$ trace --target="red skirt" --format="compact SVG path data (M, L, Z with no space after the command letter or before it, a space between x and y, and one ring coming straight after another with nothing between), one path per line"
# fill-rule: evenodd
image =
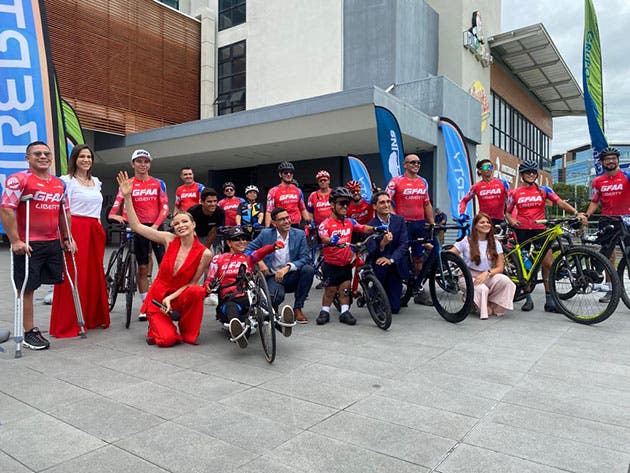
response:
M99 327L107 328L110 324L110 320L106 285L103 264L106 237L103 227L97 219L89 217L72 216L72 233L77 249L75 254L78 276L78 290L86 329L91 329ZM64 282L55 286L54 290L50 326L50 334L58 338L76 337L80 333L75 310L71 287L64 273ZM71 276L74 270L70 253L65 253L66 260Z

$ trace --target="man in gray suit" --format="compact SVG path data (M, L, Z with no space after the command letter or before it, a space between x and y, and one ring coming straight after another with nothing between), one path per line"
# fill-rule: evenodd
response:
M247 247L246 251L254 251L265 245L273 244L278 240L284 242L285 246L264 258L259 264L261 270L265 275L274 306L279 306L283 301L286 293L295 293L295 302L293 307L296 323L308 323L308 319L304 314L302 310L306 298L311 287L315 271L311 265L304 231L291 227L291 221L288 211L281 207L276 207L271 213L271 219L272 227L264 229Z

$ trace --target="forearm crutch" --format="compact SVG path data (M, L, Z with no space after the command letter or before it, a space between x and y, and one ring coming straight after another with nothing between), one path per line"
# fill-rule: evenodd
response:
M80 330L80 338L86 338L85 324L80 300L78 290L78 275L76 261L74 252L70 252L74 273L74 277L71 276L68 265L66 256L63 255L64 268L67 279L72 291L73 298L77 320ZM74 243L71 232L65 207L65 199L61 204L66 226L68 242Z
M26 249L25 254L24 277L21 288L18 290L15 281L14 253L11 245L10 252L11 280L15 296L14 313L14 340L16 344L15 358L21 358L22 354L22 345L24 338L23 315L24 317L23 300L24 292L27 284L29 273L29 263L30 257L28 253L30 239L30 202L33 198L32 194L21 196L20 201L25 203L26 208L25 231L25 241Z

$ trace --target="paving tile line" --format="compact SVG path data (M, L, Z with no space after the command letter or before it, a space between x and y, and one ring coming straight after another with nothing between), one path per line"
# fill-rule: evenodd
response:
M489 410L471 426L461 439L457 439L455 445L445 453L440 461L432 471L439 471L440 467L457 448L462 444L466 444L465 439L495 411L499 403L501 403L507 394L525 378L529 375L532 369L536 366L555 343L569 330L570 326L566 326L568 327L560 333L553 337L553 341L540 353L536 360L532 362L530 368L526 371L515 381L510 390L503 394L500 399L492 399L493 403ZM542 463L518 456L497 451L491 449L487 449L501 455L504 455L530 462L535 463L548 467L557 468L555 466ZM511 403L505 402L506 405Z

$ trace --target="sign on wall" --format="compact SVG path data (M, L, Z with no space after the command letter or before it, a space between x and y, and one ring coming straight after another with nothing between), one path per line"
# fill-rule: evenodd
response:
M474 97L481 102L482 106L482 111L481 130L482 134L486 129L489 121L490 113L490 104L488 96L486 90L483 86L480 81L474 81L468 92Z
M481 15L479 11L473 11L471 28L463 32L463 37L464 47L470 51L481 64L484 67L489 67L492 62L492 57L490 53L490 48L486 42L483 28Z

